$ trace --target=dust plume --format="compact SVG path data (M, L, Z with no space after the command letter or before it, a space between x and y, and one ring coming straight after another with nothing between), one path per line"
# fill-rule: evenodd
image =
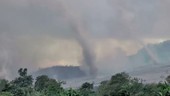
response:
M40 68L49 67L59 65L65 65L82 66L82 69L86 71L88 75L92 74L94 77L97 73L101 73L107 71L118 71L126 69L131 66L128 62L128 56L136 54L141 48L145 48L148 53L155 63L160 63L158 56L147 47L148 42L151 42L151 38L156 41L153 43L159 43L160 40L166 40L170 39L170 20L169 21L170 13L169 6L170 2L167 0L47 0L0 0L0 77L12 78L16 76L16 70L21 67L27 67L32 72L37 70ZM142 61L136 60L140 63Z
M83 57L81 62L79 63L84 65L81 66L86 68L83 68L87 74L87 75L92 76L96 76L97 74L97 69L95 65L95 61L96 59L94 51L89 47L91 47L90 43L88 39L90 39L88 35L87 37L87 31L84 27L83 22L81 19L80 14L76 13L75 10L74 10L68 6L66 2L62 1L61 0L61 5L64 5L62 6L63 8L65 13L65 17L68 21L68 23L70 23L74 30L73 31L76 35L76 37L75 38L81 47L82 49L82 53ZM76 14L77 16L74 15Z

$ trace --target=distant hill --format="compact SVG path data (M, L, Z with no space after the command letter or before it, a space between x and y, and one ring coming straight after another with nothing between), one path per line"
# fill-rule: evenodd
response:
M127 57L129 62L127 62L129 66L133 66L131 71L130 69L129 71L130 73L134 75L136 74L138 76L145 74L149 74L151 73L158 74L158 73L162 75L164 72L164 74L168 72L169 72L170 64L170 40L157 44L150 44L146 46L146 47L139 50L136 54ZM69 80L71 79L75 81L76 78L86 77L86 74L81 70L79 66L54 66L48 68L40 69L36 72L33 73L34 78L35 77L41 75L47 75L52 78L55 78L61 80ZM152 59L152 56L156 56L153 58L155 58L159 61L155 63L156 62ZM160 75L158 75L158 78L160 78ZM149 77L151 76L146 76ZM147 46L147 50L146 48Z
M166 41L165 41L158 44L150 44L146 46L148 48L143 48L140 50L135 54L131 56L129 56L129 62L128 62L130 66L134 66L133 67L131 71L132 72L129 72L132 76L141 78L147 80L147 82L157 82L165 80L165 77L170 74L170 40ZM157 59L157 62L154 61L153 58L156 59ZM153 56L155 57L152 58L152 56Z
M42 75L46 75L52 78L59 79L57 80L62 80L73 79L83 77L85 76L85 73L81 70L79 66L55 66L51 67L42 69L40 69L36 72L32 73L34 77L36 77Z
M170 40L157 44L150 44L138 51L135 55L129 56L129 60L131 64L132 63L134 65L145 65L158 63L159 64L165 64L170 63Z

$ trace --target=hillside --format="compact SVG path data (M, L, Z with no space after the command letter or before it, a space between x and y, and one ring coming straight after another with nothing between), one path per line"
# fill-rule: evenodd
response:
M141 65L156 64L166 64L170 62L170 40L157 44L150 44L140 50L135 54L131 56L129 56L129 60L131 64L132 63L134 65Z
M135 54L131 56L129 56L129 65L133 66L129 73L134 76L140 78L144 79L148 82L158 82L164 80L166 76L168 76L170 73L170 40L157 44L152 44L145 46L148 48L143 48L140 50Z
M46 75L52 78L58 79L59 80L63 80L77 78L84 77L85 75L85 73L79 68L81 67L75 66L55 66L51 67L42 69L40 69L36 72L32 73L34 77L41 75Z
M129 72L130 74L130 75L141 78L151 81L155 78L158 80L154 80L155 81L161 80L160 76L161 77L164 75L165 78L169 73L170 67L169 68L170 56L170 41L166 41L158 44L151 44L146 46L147 48L148 49L144 48L140 49L137 53L128 57L129 58L129 62L126 62L130 65L128 66L134 66L126 72ZM73 81L77 80L78 82L82 81L91 81L91 78L86 78L86 76L84 72L81 70L79 66L55 66L47 68L41 69L40 69L36 72L32 73L34 74L34 77L41 75L47 75L52 78L55 78L61 80L69 80L70 82L75 84L76 82ZM94 80L92 80L93 81L100 81L106 79L106 77L109 78L108 76L102 76L102 78L97 78ZM82 80L81 76L82 77L85 77L84 80ZM157 62L154 61L155 57L157 60ZM155 56L154 58L151 56ZM153 74L152 75L152 76L149 75ZM154 75L155 77L153 77ZM73 80L70 80L71 79ZM89 80L86 80L87 79Z

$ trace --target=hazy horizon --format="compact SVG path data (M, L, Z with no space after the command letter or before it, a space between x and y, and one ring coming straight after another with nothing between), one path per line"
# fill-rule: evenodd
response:
M128 69L131 66L127 64L127 56L135 54L142 48L146 50L154 62L159 62L157 56L147 48L146 44L156 44L170 39L170 19L169 20L170 12L169 8L170 0L47 0L0 0L0 77L10 78L16 76L16 70L21 67L28 68L32 72L38 70L38 68L44 68L57 65L66 65L81 66L86 73L95 75L100 71L106 71L116 72L120 70Z

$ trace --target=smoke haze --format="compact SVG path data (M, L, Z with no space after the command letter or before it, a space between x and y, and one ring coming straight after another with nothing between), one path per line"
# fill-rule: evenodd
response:
M27 67L31 72L41 68L58 65L72 65L76 66L81 65L83 70L86 70L87 74L92 74L94 75L108 69L112 72L116 72L121 70L128 69L129 65L127 65L128 60L127 56L134 54L140 49L144 47L148 52L155 62L159 62L155 54L146 48L145 44L154 43L158 43L162 41L170 39L170 22L169 18L170 14L169 5L170 4L169 0L99 0L47 0L1 0L0 3L0 77L12 78L16 76L16 70L21 67Z

